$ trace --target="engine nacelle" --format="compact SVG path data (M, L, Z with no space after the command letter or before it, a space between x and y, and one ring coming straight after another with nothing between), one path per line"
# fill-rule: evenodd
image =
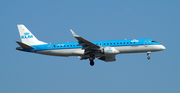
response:
M101 52L102 53L106 55L112 55L120 53L120 52L113 47L106 47L102 49Z
M114 55L110 55L112 56L105 56L98 59L105 61L106 62L116 61L116 56Z

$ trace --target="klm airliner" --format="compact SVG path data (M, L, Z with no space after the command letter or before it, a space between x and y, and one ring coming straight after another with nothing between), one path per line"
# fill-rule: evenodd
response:
M89 59L91 67L92 66L94 65L94 59L97 58L106 62L111 62L116 60L116 56L117 54L130 53L140 53L144 52L147 53L147 59L150 59L150 55L152 51L153 52L160 51L165 49L165 47L157 42L151 39L137 39L121 40L101 41L95 41L91 42L74 33L73 30L70 29L70 30L73 35L78 41L79 42L65 43L56 43L50 44L43 42L39 40L23 25L17 25L19 31L20 37L22 42L18 41L15 41L22 47L18 47L15 49L22 51L35 53L47 55L58 56L68 57L69 56L76 56L80 57L81 60L84 60Z

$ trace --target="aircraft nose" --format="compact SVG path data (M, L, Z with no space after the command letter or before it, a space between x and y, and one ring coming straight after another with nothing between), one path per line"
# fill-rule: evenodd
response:
M162 44L160 48L161 49L163 50L166 49Z

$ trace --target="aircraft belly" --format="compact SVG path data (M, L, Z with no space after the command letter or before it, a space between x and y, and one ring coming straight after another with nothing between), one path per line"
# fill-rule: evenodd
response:
M56 53L59 55L57 56L74 56L73 52L78 50L80 49L61 49L57 50L51 52Z
M52 50L48 51L50 50L37 51L37 53L48 55L59 56L73 56L72 52L73 54L73 51L77 51L77 49L58 49L56 50Z
M86 50L78 49L76 51L75 49L72 53L73 56L83 56L85 51Z
M154 51L158 51L160 50L156 49L157 48L155 47L159 45L151 45L146 46L142 45L137 45L139 46L126 46L114 47L119 51L121 52L119 53L134 53L145 52L149 51L154 52Z

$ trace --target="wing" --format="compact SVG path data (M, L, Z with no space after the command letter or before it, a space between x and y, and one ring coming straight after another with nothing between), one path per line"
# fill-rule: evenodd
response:
M99 48L101 47L97 45L81 37L74 33L72 29L70 29L70 30L75 38L78 40L79 46L80 44L83 48L84 50L85 48L85 54L93 51L101 49Z

